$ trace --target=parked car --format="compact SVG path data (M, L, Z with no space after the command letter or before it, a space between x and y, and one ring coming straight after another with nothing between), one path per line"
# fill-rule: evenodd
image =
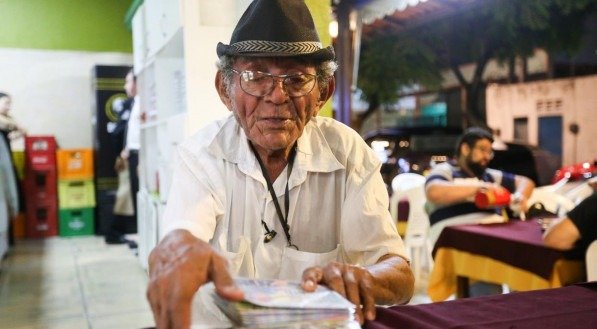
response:
M462 129L453 127L405 127L401 128L385 128L372 131L363 136L368 145L370 145L382 162L381 173L390 193L391 191L391 181L397 174L409 172L421 174L425 175L431 167L438 163L447 161L453 154L456 143L462 132Z
M416 173L426 175L435 164L447 161L454 155L456 144L462 133L462 129L455 127L407 127L403 128L386 128L376 130L366 133L363 137L367 143L375 152L382 162L381 174L391 194L391 181L396 175L407 172ZM494 151L495 156L490 163L490 167L529 177L539 186L550 184L554 174L559 167L560 158L535 146L517 143L506 142L504 149Z
M506 142L507 149L503 150L494 150L494 157L489 164L489 167L525 176L535 181L536 186L540 186L552 184L554 175L561 165L561 158L547 151L536 146L526 144Z

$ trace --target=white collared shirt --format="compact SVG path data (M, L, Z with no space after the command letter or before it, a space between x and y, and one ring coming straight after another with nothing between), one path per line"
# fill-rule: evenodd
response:
M297 143L297 152L288 184L290 201L288 219L292 241L300 251L289 248L263 175L242 129L232 115L204 128L180 146L169 198L163 219L164 234L174 229L183 228L210 244L229 259L233 273L246 277L260 278L300 279L303 270L309 266L324 265L333 260L361 265L374 264L384 254L397 254L405 257L404 247L388 210L388 196L380 172L380 162L372 151L355 131L330 118L315 117L306 126ZM273 184L283 213L287 174L285 169ZM277 236L269 243L263 243L265 231L260 220L265 220L270 230L276 230Z
M139 96L137 94L134 98L133 104L128 121L127 126L126 134L125 149L130 150L140 150L140 141L141 119L141 113Z

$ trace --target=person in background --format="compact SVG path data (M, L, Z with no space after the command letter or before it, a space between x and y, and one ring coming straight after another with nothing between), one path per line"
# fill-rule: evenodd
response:
M12 230L12 220L17 214L19 209L18 186L11 158L10 150L4 138L0 138L0 259L4 258L4 252L8 249L8 245L14 244Z
M137 248L136 242L125 238L127 222L135 221L133 204L129 178L130 173L127 162L119 154L116 158L114 168L118 175L118 187L113 211L113 215L111 219L104 237L107 244L127 244L132 248ZM126 131L134 100L137 93L136 88L136 83L133 71L131 67L125 78L124 88L128 98L115 110L119 118L115 124L107 125L108 132L113 142L118 150L123 150L126 136Z
M548 246L556 249L568 251L568 258L579 259L583 259L588 247L593 241L597 239L597 177L593 177L587 182L594 192L589 196L580 202L577 206L567 213L566 217L554 221L554 224L547 229L543 236L544 243Z
M12 168L12 174L5 173L3 179L5 180L2 185L6 188L8 186L15 186L17 198L17 209L11 209L11 214L8 218L10 219L17 215L19 211L24 211L24 196L22 192L20 184L18 182L18 177L16 168L12 154L11 141L23 137L26 133L25 129L18 124L11 116L10 113L12 102L10 95L4 92L0 92L0 138L3 140L6 150L5 154L0 155L0 160L4 162L5 165L10 165ZM9 229L9 244L14 246L13 224L11 220L8 221ZM13 194L4 194L8 196Z
M11 108L12 100L9 94L4 92L0 92L0 132L2 136L9 145L10 147L10 140L19 138L25 135L26 133L25 129L18 124L9 114Z
M413 294L414 282L403 244L388 210L388 196L380 172L381 164L373 152L356 132L332 119L317 116L318 112L331 96L335 86L333 74L335 67L333 47L322 48L309 10L303 0L256 0L251 3L234 29L229 46L220 42L217 47L219 60L215 83L220 99L232 113L228 117L210 124L179 146L176 165L165 213L162 219L165 235L151 253L149 259L149 282L147 294L158 328L189 328L192 314L201 313L192 321L206 322L214 303L202 298L202 286L212 282L218 295L232 301L242 300L243 292L234 284L233 277L300 280L304 291L314 291L320 283L338 292L357 306L356 315L361 323L375 318L375 304L405 304ZM200 308L190 307L197 290Z
M426 178L425 189L427 201L426 208L429 214L430 222L430 239L433 245L444 227L450 225L485 223L503 221L502 217L495 214L495 209L479 209L474 202L475 195L481 191L488 191L498 193L505 189L512 193L512 198L521 212L526 212L528 207L526 202L532 193L535 185L529 178L489 168L488 165L493 156L492 142L493 138L491 132L479 127L471 127L465 131L457 143L454 158L450 161L436 165ZM471 295L479 295L501 292L501 287L485 286L481 284L471 288ZM476 287L481 287L479 291L475 291ZM481 291L487 288L487 292Z
M127 96L130 92L132 96L132 106L126 129L126 134L124 147L120 154L120 156L128 165L131 192L134 209L134 216L138 215L137 200L137 195L139 188L138 170L140 142L140 132L142 120L142 113L140 107L140 103L139 96L137 92L137 81L133 71L132 70L126 75L125 86L125 90L127 90Z

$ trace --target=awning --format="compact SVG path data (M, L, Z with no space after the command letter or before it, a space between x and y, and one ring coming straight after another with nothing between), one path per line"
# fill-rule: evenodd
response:
M378 19L381 19L387 15L390 15L397 11L401 11L405 9L410 6L415 6L420 3L426 2L428 0L371 0L357 8L363 24L369 24Z

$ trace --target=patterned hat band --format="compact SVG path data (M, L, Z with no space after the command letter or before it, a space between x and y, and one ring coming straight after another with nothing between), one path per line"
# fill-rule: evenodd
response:
M275 53L298 54L296 55L305 54L310 54L320 50L323 48L321 42L279 42L273 41L251 40L246 41L242 41L231 44L230 47L234 49L238 53Z

